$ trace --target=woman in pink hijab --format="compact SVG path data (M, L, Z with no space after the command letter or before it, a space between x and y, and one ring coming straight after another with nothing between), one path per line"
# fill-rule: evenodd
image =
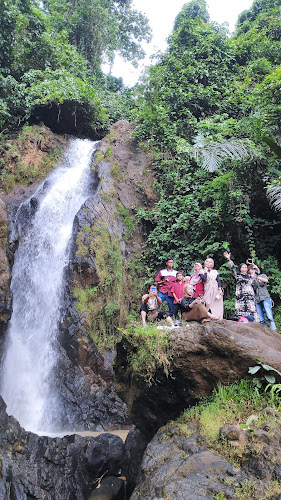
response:
M200 295L204 296L204 284L201 277L199 273L203 273L203 269L201 264L199 263L195 263L194 266L194 273L191 275L189 283L193 286L194 290L194 296L195 298L199 296Z
M204 263L205 267L204 268L203 273L199 273L201 278L204 283L204 298L207 310L211 310L211 313L217 316L221 319L223 319L223 291L221 287L221 283L218 272L214 269L214 260L211 258L207 258Z

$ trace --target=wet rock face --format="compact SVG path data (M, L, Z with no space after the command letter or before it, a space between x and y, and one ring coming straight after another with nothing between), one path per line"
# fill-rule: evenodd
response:
M211 499L220 492L224 493L224 498L234 498L234 488L223 484L227 478L238 483L247 477L236 469L222 457L206 449L200 442L200 436L185 437L181 435L178 428L175 426L164 430L160 430L148 446L143 459L141 468L142 472L140 481L132 495L131 500L142 498L149 500L156 498L173 498L194 500Z
M0 322L7 322L11 315L11 297L9 288L11 279L9 265L8 260L6 255L7 233L7 219L6 206L4 202L0 198L0 243L1 241L0 250Z
M222 428L220 434L230 445L240 450L240 460L235 467L222 456L209 449L206 440L195 430L190 428L183 431L176 424L171 424L159 430L146 449L141 466L141 473L138 484L130 499L135 500L142 498L146 500L153 500L157 498L172 498L193 500L212 499L217 495L226 499L240 498L238 494L243 492L244 485L252 499L259 500L266 493L272 491L270 498L277 498L281 491L276 482L280 477L280 465L281 444L280 440L281 422L276 414L273 421L264 422L261 428L257 428L258 423L254 423L254 432L243 431L237 426L232 425ZM231 456L231 447L227 453Z
M112 430L130 424L127 406L116 394L113 379L113 370L111 362L100 353L90 338L85 342L86 334L77 319L77 324L72 322L70 327L60 331L60 344L59 348L61 353L59 365L56 370L56 375L59 382L59 392L61 400L61 405L64 409L64 417L61 423L64 428L69 428L99 430Z
M6 251L7 241L7 217L6 206L4 202L0 198L0 266L0 359L2 359L2 355L4 335L7 327L7 323L11 316L12 310L12 298L10 290L11 275L10 270L10 266L8 260Z
M120 272L120 282L114 282L105 295L102 291L92 301L104 308L109 302L116 303L119 309L112 321L116 327L122 322L121 311L125 320L129 305L126 295L114 297L114 288L123 287L128 291L133 285L130 279L126 282L127 274L125 270L127 264L134 255L140 252L143 239L141 228L136 225L130 232L126 225L137 206L149 206L156 200L152 186L154 179L149 169L150 161L147 154L138 148L131 136L134 126L125 121L120 121L113 125L109 136L101 141L95 154L91 186L92 194L78 212L74 222L71 258L65 274L65 301L59 339L61 355L56 377L60 382L60 391L67 421L79 428L96 428L113 429L130 423L127 406L116 393L114 383L113 364L115 352L106 351L102 353L97 348L89 326L89 316L95 317L96 311L91 311L91 302L87 311L78 312L77 301L72 290L76 287L84 291L103 284L104 275L109 267L112 274ZM103 247L113 242L114 248L109 246L109 253L116 253L116 247L120 250L120 262L102 262L97 252L97 240L101 241ZM98 333L99 327L94 326Z
M224 384L231 383L248 376L248 368L255 365L255 359L259 359L280 371L281 367L281 339L280 335L259 324L244 324L223 320L209 323L205 326L195 322L188 323L186 327L175 330L171 335L170 347L172 354L172 373L169 378L160 370L156 373L155 382L149 388L140 380L133 380L129 386L130 375L126 358L127 354L126 345L121 343L117 347L116 378L121 387L120 394L126 385L130 387L125 394L125 400L130 408L130 415L134 424L144 432L147 436L152 437L159 427L166 424L170 420L177 418L184 409L194 405L201 398L210 395L218 383Z
M130 424L127 407L115 392L112 363L114 359L114 353L107 351L101 354L90 334L85 329L85 322L87 311L77 312L76 299L73 294L73 287L79 287L83 290L99 285L101 277L96 261L94 239L96 235L94 227L101 226L110 239L117 238L122 262L126 263L134 253L140 251L143 238L139 228L135 229L131 241L126 237L128 230L123 217L118 213L122 208L130 212L133 207L153 203L154 197L152 186L153 180L149 167L149 160L145 151L137 150L131 135L134 126L124 121L114 124L110 136L100 142L98 150L99 158L94 162L89 190L89 198L79 211L75 219L71 247L71 257L69 265L65 272L65 294L58 343L60 354L59 362L53 373L52 387L55 393L60 394L60 405L63 409L63 421L57 422L57 427L87 429L111 429ZM39 194L34 195L35 185L28 189L11 193L6 197L9 204L9 262L13 265L13 254L17 248L19 239L41 203L48 180L46 180ZM21 206L20 215L17 211L18 204L33 194L32 198ZM100 297L100 302L106 304L104 298ZM146 174L141 176L146 169Z
M120 437L107 434L97 437L67 436L63 438L40 437L24 430L13 417L8 417L3 400L0 397L0 413L1 461L0 498L29 499L66 500L72 498L79 500L86 500L97 485L97 480L104 472L106 476L119 476L123 467L123 458L125 451L125 446ZM102 453L93 459L95 450L99 451L102 445Z
M132 442L143 450L142 444L138 431L132 430L129 434L128 444L123 442L120 437L108 433L102 434L97 437L83 437L78 435L66 436L62 438L40 437L23 429L13 417L8 417L5 404L0 396L0 439L1 443L0 474L0 499L26 500L32 498L38 500L68 500L72 499L83 500L90 498L101 498L101 493L106 494L105 498L109 500L121 500L126 498L126 485L131 489L136 485L136 473L129 469L128 462L132 452L131 447ZM139 467L141 458L139 456L137 466Z

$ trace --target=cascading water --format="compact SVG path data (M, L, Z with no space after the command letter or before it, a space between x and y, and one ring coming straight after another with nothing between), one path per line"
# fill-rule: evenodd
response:
M20 237L19 246L15 254L11 287L13 295L13 313L11 318L1 376L1 394L7 405L8 413L14 415L25 429L35 432L54 431L52 422L58 422L56 399L53 395L52 374L58 361L58 351L56 347L56 341L61 304L64 289L63 284L63 272L69 260L69 242L71 237L74 218L81 206L88 197L91 171L91 159L96 143L86 140L75 139L71 141L62 163L48 178L47 191L42 185L34 196L44 197L31 221L29 226ZM18 214L28 205L29 201L19 207Z

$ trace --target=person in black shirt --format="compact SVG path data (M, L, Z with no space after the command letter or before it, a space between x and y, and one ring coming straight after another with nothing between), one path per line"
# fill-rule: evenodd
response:
M181 300L180 309L182 313L181 320L190 321L201 321L201 323L208 322L212 320L218 320L219 317L212 314L208 311L205 305L203 297L199 297L195 298L194 295L194 290L192 285L185 285L184 290L185 296Z

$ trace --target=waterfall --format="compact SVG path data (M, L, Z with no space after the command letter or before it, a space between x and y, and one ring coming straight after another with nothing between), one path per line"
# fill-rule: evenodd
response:
M6 348L1 373L1 394L7 405L7 411L16 418L25 429L35 432L56 431L52 427L58 420L59 409L53 394L52 375L58 361L57 336L64 289L63 284L64 270L69 261L70 241L75 215L89 195L91 179L91 160L96 143L87 140L73 139L70 143L62 161L58 167L38 189L34 197L41 198L38 207L28 226L20 235L19 246L15 254L12 276L11 288L13 295L13 311L8 332ZM30 199L19 207L18 215L30 205Z

